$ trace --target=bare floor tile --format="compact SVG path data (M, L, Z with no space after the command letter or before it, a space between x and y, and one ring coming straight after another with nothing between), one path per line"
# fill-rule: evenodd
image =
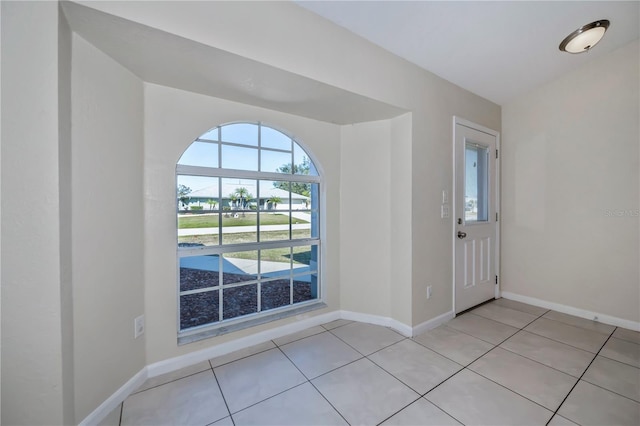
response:
M278 349L272 349L213 369L232 414L240 410L302 383L306 381L305 377L298 370Z
M607 339L609 335L566 324L562 322L551 320L544 318L540 318L525 328L525 330L581 349L591 352L595 354L599 351Z
M635 343L640 344L640 332L630 330L622 328L617 328L614 333L613 336L614 337L631 342Z
M640 369L614 360L598 356L591 365L585 374L582 379L585 381L612 391L626 397L634 400L640 402Z
M619 425L637 426L640 422L640 404L629 399L604 389L581 380L576 386L561 407L558 412L558 414L578 424L586 426Z
M215 378L211 371L205 371L132 395L124 401L121 425L205 425L221 419L229 415Z
M468 368L497 383L553 411L558 408L577 380L576 378L521 356L498 347L489 352L469 366Z
M481 306L471 311L473 314L518 328L523 328L534 320L538 318L538 316L533 315L498 305L490 303Z
M323 325L321 326L327 330L331 330L335 328L350 324L354 322L354 321L347 320L343 319L338 319L325 324L321 324Z
M500 343L517 332L518 328L513 327L469 313L466 313L446 323L448 327L458 330L495 345Z
M565 323L566 324L587 329L592 331L596 331L604 334L609 335L615 330L615 326L608 325L603 323L582 318L554 311L550 311L542 317L549 319Z
M310 383L303 384L232 415L236 426L247 425L265 425L284 426L289 425L293 426L304 425L346 425L347 423Z
M547 426L578 426L577 424L557 414L551 419Z
M340 413L350 424L378 424L412 402L418 399L419 395L395 378L367 359L362 359L311 381L324 396Z
M638 344L612 337L607 342L604 347L600 352L599 355L618 361L640 368L640 344Z
M289 343L314 335L325 332L327 330L319 325L315 327L311 327L296 333L291 334L274 340L272 341L278 346L282 346Z
M148 379L136 392L138 392L179 379L207 370L211 370L211 367L208 361L204 361L191 366L190 366L171 372L154 377Z
M385 347L404 339L404 336L388 328L371 324L359 323L353 323L331 330L331 332L364 355L368 355Z
M546 313L548 309L535 306L512 300L503 298L500 298L490 303L495 304L508 308L516 310L534 315L538 317Z
M424 398L420 399L402 410L389 419L382 423L382 425L389 426L413 426L417 425L426 426L437 426L460 425L460 423Z
M544 425L553 416L552 412L497 384L469 370L463 370L429 393L424 397L465 425Z
M275 348L277 346L271 341L267 341L267 342L249 347L224 355L211 359L210 361L213 368L259 353Z
M467 365L493 348L494 345L471 336L467 334L443 325L413 338L417 342L462 365Z
M354 361L362 357L362 355L329 332L325 332L282 346L281 349L289 358L303 373L308 378L313 378Z
M576 377L580 377L594 357L592 353L525 331L521 331L500 345L503 348L538 362Z
M377 364L417 392L422 395L464 367L438 354L411 340L406 339L369 356L369 359Z
M231 415L209 425L207 426L234 426L233 419L232 421Z

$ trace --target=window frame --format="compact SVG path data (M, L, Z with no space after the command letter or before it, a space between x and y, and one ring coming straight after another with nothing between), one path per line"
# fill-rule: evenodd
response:
M279 129L259 122L242 121L222 124L206 132L192 142L207 142L217 144L217 167L195 166L176 163L175 176L175 185L177 189L180 176L204 177L218 180L219 195L218 202L218 214L222 216L222 183L224 179L256 180L258 205L257 212L256 241L231 244L223 244L222 221L219 221L218 245L191 247L179 247L178 226L178 215L176 214L177 282L176 289L178 344L184 344L296 315L305 312L326 307L324 300L323 270L324 190L323 178L319 165L305 147L293 137ZM317 208L309 208L312 215L315 209L317 216L316 229L309 238L292 238L292 220L289 221L289 240L260 241L260 198L259 189L261 181L275 181L295 183L317 184ZM279 307L261 311L261 285L284 277L263 279L260 269L261 259L260 251L278 248L293 248L303 246L316 247L317 263L315 268L296 273L293 261L291 263L288 278L292 287L296 277L317 275L317 298L293 304L293 293L290 291L290 303ZM218 285L181 292L180 271L180 262L181 258L208 255L218 256L220 274ZM219 320L184 329L181 328L181 296L218 291L219 307ZM244 251L258 251L256 279L236 284L223 284L223 271L221 267L224 253L234 253ZM256 312L228 319L223 319L223 293L225 289L250 285L257 285L257 299ZM247 170L222 168L223 157L222 153L224 145L256 149L258 156L257 170ZM258 140L256 146L221 140L222 127L236 124L249 124L258 126ZM291 173L284 173L260 171L263 151L291 153ZM262 147L261 135L263 127L279 132L291 140L291 150ZM294 165L296 145L301 149L311 164L314 174L294 174ZM201 138L212 133L217 128L217 140ZM294 211L291 206L292 189L289 189L289 213ZM176 213L179 213L180 202L176 196ZM191 143L183 153L190 149Z

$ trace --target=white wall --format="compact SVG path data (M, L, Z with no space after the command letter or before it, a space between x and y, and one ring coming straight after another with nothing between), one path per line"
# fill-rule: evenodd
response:
M639 117L639 45L637 41L597 61L547 84L503 107L502 290L636 322L640 321L639 226Z
M391 203L408 201L390 197L390 174L391 128L390 120L372 122L341 126L341 206L340 221L341 225L340 244L342 252L349 255L341 262L340 285L342 309L351 311L388 317L391 315L391 294L390 281L392 276L390 243L391 229L390 217Z
M72 229L74 322L75 419L79 422L146 365L144 336L134 341L133 330L134 318L144 313L143 251L144 203L143 175L143 85L139 79L74 33L72 67Z
M147 363L152 363L207 347L339 308L340 234L340 183L341 179L340 158L340 130L339 126L300 117L152 84L145 84L145 147L144 151L145 245L145 310L147 321ZM176 279L178 275L176 255L175 180L175 166L182 153L194 140L212 127L234 121L259 121L288 132L312 155L323 171L326 202L323 208L325 219L323 231L325 299L327 308L210 339L181 346L177 345L177 323Z
M59 158L59 138L66 133L60 122L64 112L59 115L59 91L66 83L59 73L66 66L59 66L59 6L51 2L2 2L2 44L1 49L2 75L2 189L2 351L2 424L60 424L73 422L69 388L70 373L64 369L71 350L63 336L63 298L61 260L61 245L65 240L60 234L61 194L59 188L60 166L67 161ZM33 208L33 200L38 200L39 209ZM61 34L60 44L68 40Z

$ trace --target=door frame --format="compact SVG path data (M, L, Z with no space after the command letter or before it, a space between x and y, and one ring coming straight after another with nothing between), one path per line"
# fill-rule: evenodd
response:
M452 310L455 316L456 294L456 215L457 207L456 180L456 126L461 125L490 135L496 137L496 149L498 153L495 164L496 170L495 189L495 210L498 215L498 219L496 223L495 245L496 249L495 260L495 267L496 275L500 277L500 260L501 256L500 243L500 232L502 217L500 208L501 168L500 133L494 130L475 123L457 116L453 116L452 141L452 161L453 165L452 184L452 195L451 200L452 204L451 229L452 253L452 280L451 284L452 288ZM498 283L495 285L494 296L497 299L500 295L500 280L498 277Z

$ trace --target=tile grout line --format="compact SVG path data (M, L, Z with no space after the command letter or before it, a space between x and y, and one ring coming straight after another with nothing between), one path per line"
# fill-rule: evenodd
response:
M602 349L611 338L613 334L618 327L615 327L611 332L605 342L601 346L597 353L593 357L593 358L589 364L573 386L569 391L556 410L551 418L547 423L547 426L563 405L566 401L575 388L580 382L582 378L586 373L595 360ZM572 419L568 419L572 421Z
M211 367L212 372L217 385L228 412L233 424L235 425L235 421L234 420L225 396L218 379L216 374L213 368L210 360L208 361Z
M334 410L349 426L349 423L345 417L340 412L326 397L304 373L295 363L294 361L290 359L287 355L282 349L278 347L281 352L307 380L305 383L309 383L318 393ZM337 368L333 370L330 371L335 371ZM356 362L355 360L351 363ZM345 365L352 364L350 363ZM342 367L337 367L340 368Z

